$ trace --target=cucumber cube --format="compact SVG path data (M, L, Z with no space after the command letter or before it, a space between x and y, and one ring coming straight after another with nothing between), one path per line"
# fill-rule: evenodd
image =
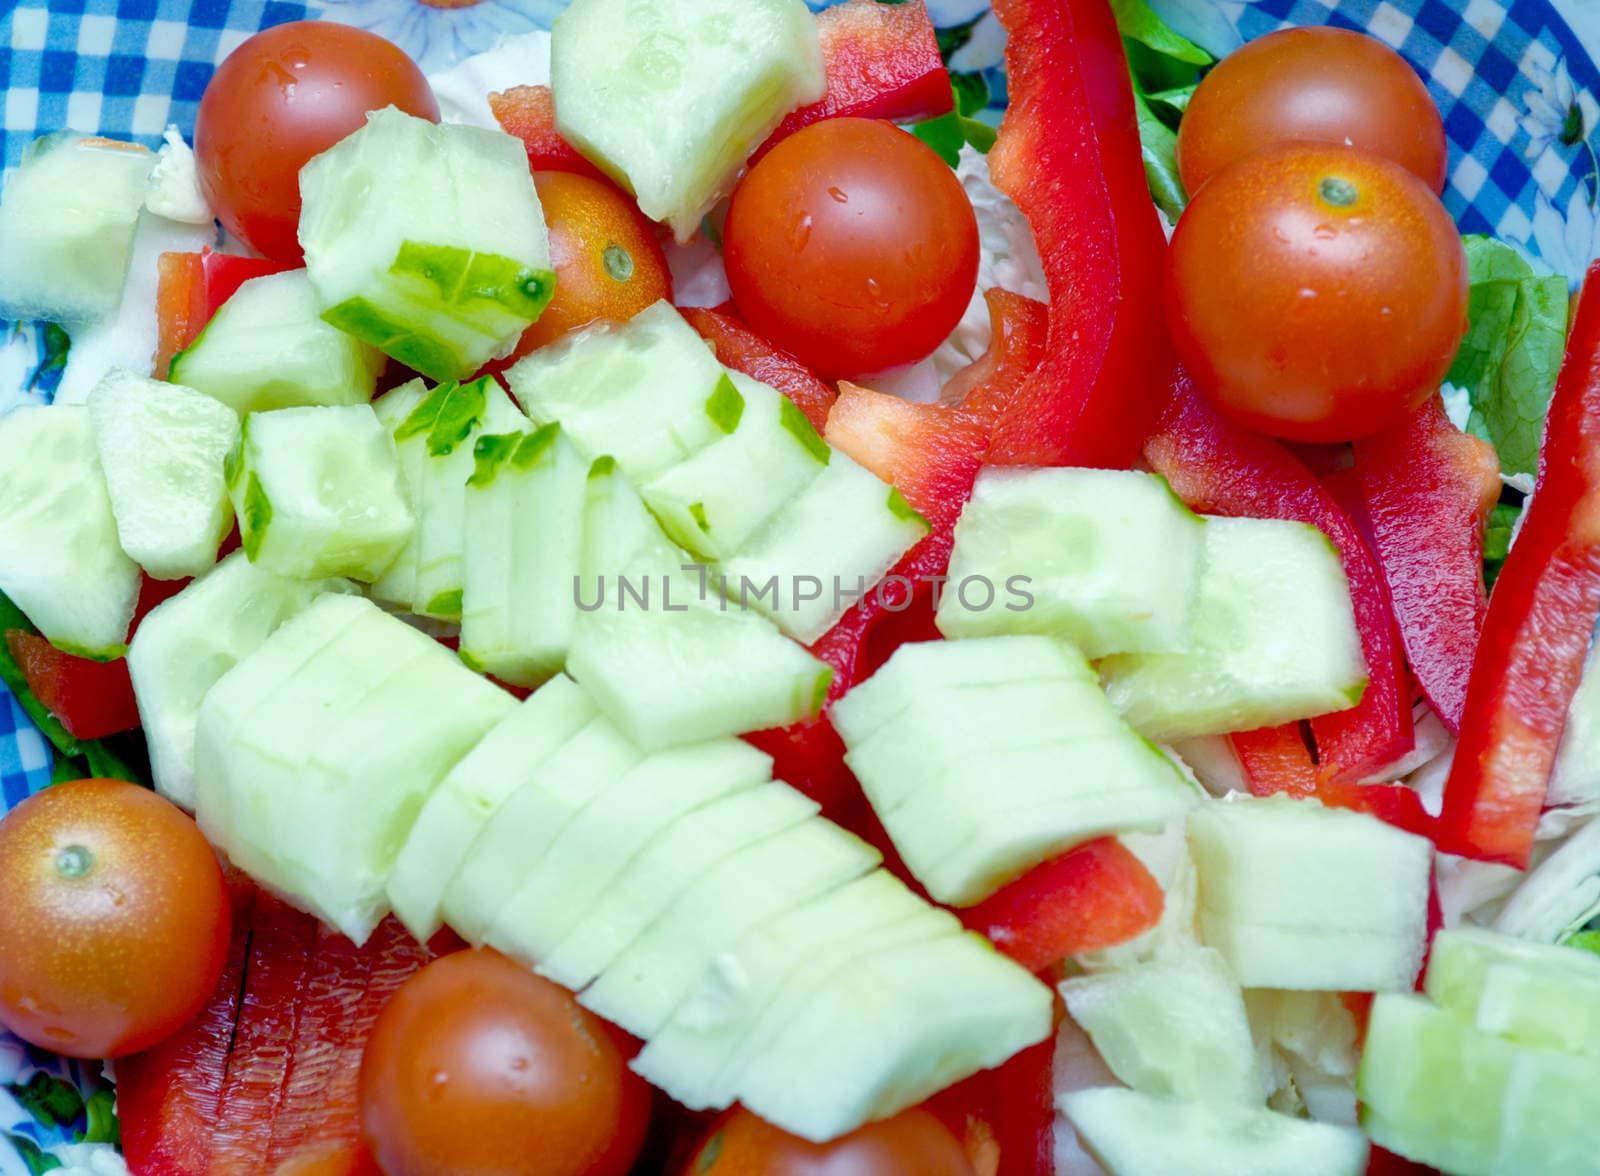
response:
M221 306L192 345L172 360L170 380L204 393L228 405L240 415L289 407L364 404L371 400L384 359L375 349L321 321L307 271L297 270L249 279Z
M0 319L84 323L110 315L117 309L132 254L135 231L156 157L142 146L103 139L84 139L65 131L35 141L25 150L19 167L8 176L0 207Z
M1070 639L1093 661L1113 653L1182 653L1191 643L1191 617L1201 569L1203 525L1155 474L1087 469L983 470L956 526L949 575L938 609L938 628L948 637L976 637L1007 633L1047 633ZM1024 583L1032 603L1020 612L1006 607L1006 589L1014 583ZM960 586L973 577L985 590L963 593Z
M414 528L400 553L380 577L370 585L371 598L408 610L412 609L417 596L418 566L418 528ZM373 408L383 428L393 436L404 422L428 394L428 387L422 379L414 379L373 401ZM397 463L403 494L415 513L419 513L426 458L426 438L413 437L408 443L396 442Z
M21 406L0 418L0 588L53 644L68 652L95 657L117 657L122 655L140 586L140 570L119 545L111 499L96 450L90 414L83 406Z
M239 419L226 405L191 389L158 381L116 367L89 393L88 406L122 549L157 580L198 576L216 563L218 547L234 520L222 467L239 436Z
M1271 988L1352 991L1410 991L1420 968L1427 942L1427 912L1433 848L1429 842L1365 814L1323 807L1314 801L1276 798L1207 803L1188 815L1188 841L1198 873L1201 939L1220 951L1242 986Z
M1523 1044L1570 1053L1600 1055L1600 957L1578 949L1527 941L1474 928L1464 927L1439 931L1432 944L1425 980L1426 993L1441 1006L1475 1021L1478 1028Z
M1594 1169L1600 1153L1600 1120L1594 1113L1594 1092L1600 1088L1600 1059L1521 1049L1512 1060L1502 1111L1503 1129L1493 1171L1497 1173L1576 1173Z
M401 493L394 446L369 405L341 407L294 408L251 414L245 421L239 442L226 464L229 490L239 522L243 550L252 561L285 575L306 578L344 576L363 581L375 580L401 551L415 523Z
M391 107L368 114L366 125L305 165L299 177L303 204L298 233L323 319L434 380L461 379L510 351L526 326L540 315L555 288L546 228L522 143L503 132L458 124L434 124Z
M1159 742L1273 726L1347 709L1359 703L1368 677L1348 588L1336 549L1315 527L1278 520L1210 518L1204 529L1204 566L1193 619L1193 646L1184 653L1120 654L1106 659L1102 666L1108 694L1134 727Z
M1260 1108L1181 1100L1115 1087L1080 1089L1062 1096L1059 1105L1075 1127L1086 1151L1112 1176L1168 1176L1175 1173L1226 1173L1231 1176L1360 1176L1367 1171L1369 1143L1356 1128L1306 1120Z
M634 193L645 215L670 224L680 242L686 242L718 199L730 191L744 162L790 111L820 99L827 88L815 22L802 0L577 0L554 22L551 47L551 80L558 129L565 138Z

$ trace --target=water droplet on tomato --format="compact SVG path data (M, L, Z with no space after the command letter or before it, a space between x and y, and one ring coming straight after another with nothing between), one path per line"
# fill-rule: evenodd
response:
M847 204L849 200L848 194L836 186L830 186L827 190L828 195L835 201L840 204Z
M813 218L807 213L797 222L791 235L791 245L795 252L802 252L809 243L813 227Z

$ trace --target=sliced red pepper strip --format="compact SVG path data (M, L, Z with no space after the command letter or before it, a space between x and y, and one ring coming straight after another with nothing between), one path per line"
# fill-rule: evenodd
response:
M1370 776L1409 752L1414 746L1411 690L1386 585L1373 556L1352 520L1307 468L1275 440L1242 429L1222 417L1180 371L1158 431L1145 448L1146 460L1191 508L1207 514L1296 520L1319 528L1341 551L1370 678L1359 706L1313 720L1321 776L1350 782Z
M1070 955L1116 946L1153 928L1164 910L1164 891L1142 862L1117 839L1108 837L1087 843L1038 866L976 906L958 912L966 926L988 937L1001 952L1036 973L1058 964Z
M572 172L611 183L609 178L562 137L556 127L553 95L547 85L521 85L488 96L489 108L502 129L524 143L531 170Z
M193 343L209 316L206 309L203 268L200 254L191 252L165 252L158 259L157 315L158 335L157 355L153 374L160 379L166 379L173 357Z
M1054 1088L1055 1034L1044 1041L1017 1054L997 1068L981 1072L935 1096L928 1104L962 1142L977 1176L1054 1176Z
M983 292L990 316L991 342L983 356L954 375L941 391L942 402L958 404L996 427L1026 379L1046 360L1049 344L1049 305L1005 289L992 288Z
M679 310L694 329L711 344L719 362L781 391L798 406L819 434L825 429L829 412L836 398L834 389L814 374L798 359L769 343L740 320L730 304L715 309L684 307Z
M1452 732L1459 732L1474 656L1489 604L1482 572L1485 525L1501 490L1498 462L1492 446L1455 428L1437 395L1399 426L1355 444L1356 476L1369 521L1372 548L1387 581L1406 654L1416 679L1435 712Z
M1600 605L1600 264L1588 270L1547 419L1536 487L1518 538L1496 581L1474 664L1461 724L1461 737L1445 792L1440 847L1444 851L1525 868L1570 703L1579 683Z
M54 715L77 740L96 739L138 727L140 719L125 658L104 662L63 653L41 635L14 628L4 634L9 652L20 668L34 697Z
M1167 394L1167 344L1158 309L1166 242L1146 183L1125 51L1110 5L1101 0L995 0L993 10L1009 34L1006 59L1010 103L988 161L995 185L1015 201L1032 227L1051 294L1049 355L1009 401L996 431L989 461L1000 464L1127 466L1135 460Z
M951 81L940 54L935 27L923 0L886 5L877 0L853 0L819 12L815 18L828 87L822 100L791 112L751 159L757 159L784 138L813 123L835 117L865 117L901 122L921 121L949 113L954 108Z
M220 253L207 249L202 251L201 261L204 278L206 322L227 302L245 281L286 271L295 267L272 259L245 257Z

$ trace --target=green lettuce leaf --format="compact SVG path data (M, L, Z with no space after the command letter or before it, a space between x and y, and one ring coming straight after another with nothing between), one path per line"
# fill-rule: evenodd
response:
M1446 380L1467 392L1471 406L1467 431L1494 444L1505 474L1532 474L1536 469L1544 420L1564 351L1568 318L1568 287L1565 277L1541 270L1515 246L1483 236L1464 238L1469 270L1469 328Z
M1487 525L1484 548L1485 576L1486 586L1492 588L1510 549L1512 533L1522 511L1522 506L1500 503L1494 507Z
M1152 196L1158 207L1175 222L1188 202L1176 165L1177 127L1197 83L1200 70L1212 63L1211 55L1173 30L1142 0L1113 0L1113 7L1128 55L1144 165Z
M1142 45L1159 55L1195 66L1207 66L1213 61L1209 53L1175 31L1153 11L1145 0L1112 0L1112 6L1119 29L1124 38Z
M981 73L952 72L951 76L954 102L954 109L949 113L911 126L912 133L933 149L952 168L958 167L962 147L969 144L985 155L992 147L997 133L994 127L976 117L988 108L990 93L987 82Z

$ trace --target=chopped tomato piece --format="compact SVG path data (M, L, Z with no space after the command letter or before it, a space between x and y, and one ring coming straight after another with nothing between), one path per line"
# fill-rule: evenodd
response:
M551 89L545 85L521 85L488 96L491 112L505 131L523 142L532 171L560 171L571 172L610 182L608 177L564 139L556 128L554 104Z
M824 431L830 410L836 398L834 389L818 377L798 359L776 347L745 325L734 312L731 304L715 309L685 307L680 309L686 320L711 344L719 362L781 391L798 406L819 433Z
M96 739L139 727L140 719L125 658L104 662L63 653L42 636L18 628L5 632L6 645L25 676L30 692L79 740Z

